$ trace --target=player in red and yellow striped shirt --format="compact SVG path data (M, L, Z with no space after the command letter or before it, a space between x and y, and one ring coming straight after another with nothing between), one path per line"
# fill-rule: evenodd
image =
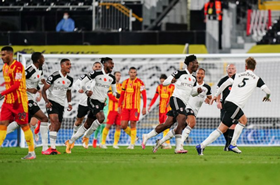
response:
M115 97L112 92L111 87L110 88L108 93L109 101L108 111L107 122L106 126L104 129L102 133L102 141L100 147L106 149L106 138L112 125L115 124L116 124L116 129L114 137L114 141L113 148L118 149L119 149L118 144L121 132L121 116L118 112L118 104L119 98ZM122 84L120 83L121 73L118 71L114 73L114 75L116 79L116 86L118 94L121 94Z
M160 96L159 109L159 122L160 124L164 123L167 117L166 113L171 109L169 105L169 100L173 93L175 86L172 84L171 84L167 86L163 86L163 81L168 78L167 77L164 73L160 77L160 85L157 86L156 92L152 100L151 101L148 111L152 110L151 109L151 108L156 101L158 97L159 96ZM166 140L166 146L163 148L166 149L171 149L170 140L168 140L167 142ZM163 133L164 137L169 131L169 129L166 129Z
M30 130L28 122L28 99L26 91L26 83L25 70L23 66L19 61L13 60L13 48L9 46L1 48L1 57L4 63L3 68L3 75L5 83L5 91L1 92L0 97L5 96L4 102L1 108L0 119L0 146L2 145L6 137L7 133L7 127L12 121L16 121L21 127L24 132L26 141L29 147L29 151L28 155L21 159L35 159L36 157L34 150L34 144L32 131Z
M137 73L137 71L135 67L131 67L129 70L129 76L131 77L122 82L122 90L118 105L119 109L119 113L121 113L121 127L127 134L131 136L131 141L130 145L127 149L134 149L134 147L136 139L136 122L139 120L140 112L141 95L142 95L143 101L143 105L142 114L145 115L146 113L146 105L147 99L145 86L143 82L143 81L136 77ZM130 121L131 130L128 126L128 123Z

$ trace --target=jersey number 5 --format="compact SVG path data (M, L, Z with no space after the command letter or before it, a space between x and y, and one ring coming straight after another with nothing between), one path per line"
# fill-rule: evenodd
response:
M243 78L242 82L239 84L238 83L238 87L240 87L240 88L245 86L246 84L246 80L249 80L249 78Z

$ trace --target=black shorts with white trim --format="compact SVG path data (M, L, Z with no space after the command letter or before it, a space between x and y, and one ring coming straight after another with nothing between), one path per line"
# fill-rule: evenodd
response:
M28 103L28 117L29 115L28 122L30 123L31 118L40 110L40 108L37 103L32 100L29 100Z
M244 113L240 107L239 107L235 104L231 102L226 102L224 105L225 113L222 119L222 123L223 123L227 126L229 127L241 118L244 114Z
M105 104L100 102L100 101L88 98L88 107L89 109L88 118L92 118L94 119L96 118L95 115L100 112L102 111L103 113L103 109Z
M61 104L54 102L56 101L48 100L51 102L52 106L51 108L47 108L47 111L48 115L53 114L57 114L59 119L60 124L61 123L63 118L64 110L64 106L60 105Z

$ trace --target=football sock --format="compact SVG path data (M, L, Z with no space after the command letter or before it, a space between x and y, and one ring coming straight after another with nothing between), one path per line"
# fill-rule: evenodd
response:
M83 124L81 124L77 126L74 124L73 131L73 136L75 134L82 125Z
M228 144L228 132L229 134L228 130L224 133L223 134L226 141L226 147Z
M34 143L33 134L29 126L30 125L24 125L26 126L22 127L23 132L24 132L26 143L27 143L29 152L34 152Z
M175 136L176 146L175 150L181 150L182 148L182 135L180 134L176 134Z
M155 129L152 130L152 131L147 134L146 135L147 139L148 139L157 135L159 134L155 131Z
M0 147L1 147L6 137L7 133L7 126L1 125L0 126Z
M229 146L231 142L233 137L234 131L233 129L228 129L228 141L227 146Z
M137 130L136 128L131 128L131 144L134 145L135 145L136 138Z
M175 133L173 129L169 131L166 135L167 136L165 136L159 141L159 145L162 145L165 141L169 140L175 136Z
M170 129L167 129L163 131L163 137L165 137L168 133ZM170 144L170 140L166 140L166 144Z
M201 144L201 147L204 148L208 145L215 141L222 133L219 129L214 130Z
M121 130L120 129L116 129L114 136L114 145L118 145L119 140L120 138Z
M7 134L8 134L14 131L18 128L19 128L19 126L15 121L11 123L10 123L7 128Z
M98 135L99 130L101 129L99 121L96 119L92 124L89 129L88 128L84 135L84 137L88 138L92 135L95 130Z
M49 132L50 138L50 144L52 149L56 149L56 145L57 135L57 131L51 131Z
M83 124L78 130L71 138L69 141L69 144L72 144L73 143L82 136L84 135L87 130L84 126Z
M127 127L128 128L124 129L125 133L129 135L130 137L131 135L131 128L127 126Z
M183 130L182 135L182 145L188 137L192 129L190 126L188 126Z
M245 126L246 125L244 125L240 123L238 123L235 128L231 143L231 145L236 146L237 141L239 137L242 132L242 131Z
M102 135L102 140L101 144L104 145L106 144L106 139L109 132L109 130L106 126L103 130Z
M48 122L41 122L40 129L41 136L42 140L42 151L44 151L48 149L48 134L49 126Z

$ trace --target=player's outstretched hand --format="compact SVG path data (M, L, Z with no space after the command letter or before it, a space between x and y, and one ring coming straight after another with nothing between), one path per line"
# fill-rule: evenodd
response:
M265 102L271 102L271 101L268 97L264 97L263 100Z
M199 94L202 92L202 88L201 87L197 88L198 95Z
M142 115L146 115L146 107L144 107L142 111Z
M214 96L211 100L210 103L211 106L215 100L216 102L217 97Z
M206 98L204 102L207 104L210 104L211 100L212 99Z
M217 107L218 109L222 109L222 103L221 102L217 102Z
M68 105L67 111L71 111L72 110L72 106L73 105L69 104Z

